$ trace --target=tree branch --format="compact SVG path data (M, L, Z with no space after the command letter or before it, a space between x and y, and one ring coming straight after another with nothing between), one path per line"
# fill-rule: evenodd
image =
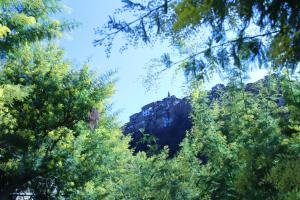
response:
M106 36L100 39L94 40L94 45L96 46L103 41L109 38L113 37L113 38L119 33L123 31L128 27L129 27L134 24L143 20L147 17L152 13L161 9L163 9L166 14L166 6L173 0L165 0L165 3L155 8L150 10L144 15L126 24L126 26L123 26L115 31L110 33L106 34Z
M215 48L228 45L234 43L235 43L242 39L252 39L260 37L264 37L270 35L280 32L278 29L277 31L269 32L252 36L247 36L242 38L238 38L231 40L228 41L220 44L209 47L210 48L212 49ZM209 49L205 49L205 50L200 51L187 57L175 62L170 65L173 66L174 66L179 64L183 62L191 59L197 57L197 56L202 54L206 52Z

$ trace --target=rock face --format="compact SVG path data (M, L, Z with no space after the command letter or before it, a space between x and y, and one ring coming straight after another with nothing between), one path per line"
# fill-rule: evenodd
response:
M184 139L187 129L188 131L192 127L192 123L189 117L191 110L191 106L187 97L180 99L174 96L167 95L169 96L159 101L153 102L144 106L140 112L130 116L130 121L124 126L123 131L124 135L131 134L133 139L130 144L137 151L147 151L147 144L142 145L138 142L143 139L143 132L150 135L154 136L158 139L157 143L159 148L160 149L167 145L170 151L170 156L174 155L177 151L179 147L179 143ZM221 100L222 94L229 88L221 84L217 84L212 88L208 94L209 101L217 100ZM266 86L268 81L268 75L265 78L254 83L250 83L246 84L245 89L246 91L256 95L260 92L259 85L262 85ZM285 104L283 97L278 97L277 102L278 106L283 106ZM281 92L279 88L279 93Z
M146 150L148 146L142 145L138 145L138 141L142 140L143 132L150 135L154 136L158 139L157 143L159 148L160 149L167 145L170 150L170 155L173 155L178 149L179 144L185 136L185 132L190 129L192 125L189 115L191 111L191 106L187 98L180 99L174 96L169 96L159 101L153 102L142 107L142 111L131 116L130 115L130 120L124 127L123 131L125 135L132 134L131 146L135 147L136 151Z
M188 97L181 99L173 95L173 96L168 95L168 97L163 99L160 101L153 102L142 107L141 112L134 114L130 116L130 120L123 128L123 132L125 135L132 134L132 140L130 144L132 148L133 146L136 152L141 151L147 151L148 149L147 144L140 143L142 142L144 133L148 134L157 138L156 144L158 145L158 150L162 149L165 145L169 147L169 155L172 156L178 151L180 142L185 138L186 131L190 130L192 126L192 122L189 116L191 112L191 105L189 102ZM222 94L227 88L222 84L216 84L211 90L208 95L210 101L221 98Z

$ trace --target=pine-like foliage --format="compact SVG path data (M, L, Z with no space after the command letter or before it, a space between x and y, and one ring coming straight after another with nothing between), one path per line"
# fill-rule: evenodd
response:
M117 31L106 35L111 40L121 31L130 35L131 42L135 43L140 38L147 43L151 42L150 38L160 34L165 38L171 38L173 43L182 47L183 38L195 35L201 26L208 26L211 32L206 48L190 56L182 63L188 75L192 73L192 80L203 79L205 69L223 68L229 74L233 74L226 91L217 99L211 102L197 80L191 82L192 115L193 127L182 143L180 152L172 158L168 158L168 148L157 154L154 147L148 154L141 152L134 155L128 148L129 138L123 137L120 128L109 113L107 100L113 92L113 83L110 76L99 78L92 75L86 65L80 70L72 70L72 63L64 59L64 51L51 43L40 44L36 41L57 36L67 25L51 20L50 15L62 9L58 1L29 0L0 0L0 50L2 55L0 66L0 199L8 199L11 193L30 192L38 199L180 199L300 199L300 122L300 85L298 79L291 78L290 74L298 63L299 17L299 3L295 1L197 1L183 0L179 1L155 0L138 2L126 0L124 10L137 10L143 14L133 23L119 22L112 17L106 28ZM285 72L260 82L250 92L246 92L241 74L249 67L246 62L262 58L273 62L272 69L286 68ZM247 29L254 25L266 31L252 36L247 36ZM226 40L227 25L232 25L233 31L238 37L232 40ZM173 64L166 54L162 59L169 69ZM142 142L151 146L156 140ZM261 48L267 43L266 51Z
M279 1L275 0L266 1L254 0L250 1L246 0L230 1L232 0L171 0L129 1L125 0L124 7L117 11L114 16L111 16L108 22L104 27L99 29L96 33L100 35L100 39L95 40L95 45L105 45L109 51L112 45L114 39L119 34L126 35L127 41L123 47L127 48L128 44L134 45L141 44L153 44L157 39L161 39L169 41L172 47L180 50L179 52L184 59L171 62L166 68L175 65L182 65L187 73L193 73L193 76L198 79L204 79L207 74L231 70L237 67L244 71L246 71L254 65L261 67L267 67L271 69L280 70L287 68L292 71L296 70L300 59L300 38L299 34L300 28L300 3L296 0ZM124 13L129 14L134 13L135 20L131 21L121 20L117 18L121 12L124 17Z
M102 151L90 143L108 143L113 137L117 141L121 135L106 112L106 100L111 94L112 85L104 80L93 78L86 67L79 71L71 71L69 62L63 60L64 55L62 50L53 45L37 45L25 46L9 54L7 60L0 73L1 94L0 155L0 164L1 174L0 194L5 195L17 191L31 191L41 199L58 197L62 195L68 196L72 192L72 188L78 188L83 185L93 177L97 170L91 170L95 163L106 146L101 146ZM88 117L90 112L95 107L99 112L100 118L98 123L97 130L93 131L88 125ZM104 135L109 133L110 137L105 139ZM116 146L122 146L122 142Z
M300 149L299 136L299 132L296 127L299 120L294 113L300 107L297 104L299 97L297 93L299 90L299 83L296 81L289 81L284 77L280 78L273 77L268 79L258 87L260 94L255 94L247 92L243 89L242 85L231 82L229 91L225 93L221 99L213 102L207 101L207 97L196 88L193 100L194 109L193 113L194 126L190 136L190 145L194 150L198 156L204 155L206 160L202 170L206 170L207 176L201 177L201 184L204 184L208 189L205 193L212 199L295 199L299 198L300 181L299 172L299 166L300 162L299 155ZM278 99L283 95L288 100L285 105L278 105ZM292 88L293 94L289 92Z
M60 2L60 0L0 0L0 53L1 57L5 55L8 51L18 47L23 44L41 40L44 39L49 39L61 36L63 31L73 29L76 25L76 23L67 22L59 21L50 17L50 16L63 11L64 7Z

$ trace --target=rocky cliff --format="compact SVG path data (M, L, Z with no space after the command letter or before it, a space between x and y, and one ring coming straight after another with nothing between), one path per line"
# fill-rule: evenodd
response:
M153 102L142 107L141 112L132 115L129 122L125 124L123 131L125 135L132 134L133 139L130 144L136 151L147 150L147 144L140 143L143 137L143 133L151 135L157 138L158 149L160 149L167 145L169 147L171 157L178 150L179 144L185 136L187 130L188 130L192 127L192 123L189 117L191 110L191 106L187 97L182 99L170 95L160 101ZM228 88L228 87L222 84L216 84L209 92L208 97L211 101L215 99L220 99L222 95ZM266 85L268 82L268 76L254 83L249 83L245 86L245 90L257 95L259 92L259 85ZM281 97L276 100L279 106L284 104L284 99Z
M132 134L132 139L131 146L135 147L136 151L146 150L148 145L144 144L140 145L138 143L142 138L144 133L149 134L156 137L159 150L166 145L170 148L170 155L172 155L177 151L179 143L181 142L185 135L185 132L191 128L192 124L189 118L189 114L191 111L191 106L187 98L180 99L174 96L169 96L159 101L153 102L144 106L140 112L130 116L130 120L124 127L124 135Z

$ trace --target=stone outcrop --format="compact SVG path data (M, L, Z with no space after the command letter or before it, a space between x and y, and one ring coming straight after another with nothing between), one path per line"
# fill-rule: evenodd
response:
M160 149L167 145L170 151L170 156L174 155L179 148L179 144L185 136L186 132L193 126L190 118L191 106L187 97L182 99L168 95L168 97L163 99L160 101L153 102L144 106L140 112L130 116L130 120L123 128L123 132L125 135L132 134L132 140L130 145L135 148L135 151L147 150L147 145L140 145L139 141L143 138L143 132L150 135L154 136L158 139L157 143L159 148ZM228 86L221 84L217 84L209 90L208 97L210 101L216 100L220 100L223 93L228 90ZM260 90L260 85L266 86L268 83L268 75L265 78L254 83L249 83L245 85L245 90L253 94L258 95ZM283 97L278 97L277 103L280 107L285 104Z
M123 131L125 135L132 134L132 139L131 146L136 147L135 151L146 150L147 147L142 145L137 145L137 142L141 140L143 132L155 136L158 140L157 142L159 149L166 145L170 148L170 155L172 155L177 151L179 143L181 142L185 135L185 132L191 128L192 124L189 118L189 114L191 111L191 106L187 98L180 99L174 96L169 96L159 101L153 102L144 106L140 112L130 116L130 120L124 127Z

